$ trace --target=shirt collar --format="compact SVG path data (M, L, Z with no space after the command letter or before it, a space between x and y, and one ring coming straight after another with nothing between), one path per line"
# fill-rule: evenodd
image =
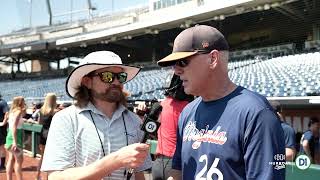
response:
M105 116L104 113L103 113L99 110L90 102L88 102L87 106L83 107L84 108L77 107L77 113L79 114L85 111L90 111L96 114L103 116ZM126 109L125 106L121 105L119 105L119 106L113 114L112 119L118 119Z

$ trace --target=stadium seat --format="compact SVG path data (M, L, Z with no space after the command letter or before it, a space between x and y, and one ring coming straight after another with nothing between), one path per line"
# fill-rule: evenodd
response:
M230 61L228 66L230 79L237 84L268 97L297 96L303 96L320 93L320 55L319 51L314 53L301 54L285 56L262 60L260 59L248 59L240 61ZM60 100L72 100L65 94L65 85L66 77L60 77L62 78L44 79L31 79L7 81L2 81L0 84L0 90L3 97L9 102L15 96L21 95L28 98L43 98L47 92L52 92L56 93ZM130 81L124 85L124 88L131 93L129 100L141 100L162 99L164 98L163 91L163 86L165 82L165 79L171 70L163 68L165 69L158 69L144 70L139 73L136 78Z

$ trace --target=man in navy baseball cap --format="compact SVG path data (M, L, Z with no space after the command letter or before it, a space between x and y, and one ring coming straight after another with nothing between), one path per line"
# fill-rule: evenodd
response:
M173 169L171 176L175 179L191 180L196 179L240 179L283 180L285 177L285 158L284 134L277 116L272 109L266 98L256 93L237 85L231 81L228 74L229 46L224 36L215 28L203 25L199 25L182 31L175 39L172 54L171 54L157 62L159 66L173 66L176 75L180 77L185 92L198 97L184 108L179 118L176 149L173 157L172 164Z
M158 66L169 66L173 65L177 60L189 57L198 53L204 53L209 52L215 49L219 51L225 51L229 50L229 46L223 34L216 29L212 27L201 25L199 25L185 30L178 35L175 40L173 49L172 53L159 61L158 62Z

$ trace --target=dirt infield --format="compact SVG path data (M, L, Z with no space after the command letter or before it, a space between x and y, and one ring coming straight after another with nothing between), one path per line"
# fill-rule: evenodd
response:
M23 169L23 179L28 180L35 180L36 178L36 172L39 159L40 158L33 158L28 155L29 154L24 154ZM5 171L0 171L0 180L4 180L6 179L6 175ZM47 180L46 173L42 173L41 176L42 176L42 180ZM13 172L13 180L15 180L15 176Z

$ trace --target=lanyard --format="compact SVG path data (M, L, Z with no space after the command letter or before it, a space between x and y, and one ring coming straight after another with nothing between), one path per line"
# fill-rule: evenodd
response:
M97 134L98 135L101 146L103 153L104 157L106 155L105 152L103 144L100 136L98 132L97 127L96 125L93 117L91 111L89 111L91 118L92 121L95 127ZM123 111L122 113L122 119L125 131L126 140L126 144L128 147L129 143L128 138L128 134L126 124L124 118ZM128 176L129 172L127 175L127 171L125 168L124 172L124 176L128 175L126 176ZM127 178L128 180L128 177ZM130 180L130 177L129 178Z
M98 135L101 146L103 153L104 157L106 155L105 153L104 146L102 142L101 138L98 132L97 127L96 125L93 117L91 111L89 111L91 118L92 121L95 127L97 134ZM124 126L125 130L126 142L127 147L129 145L128 138L128 134L125 121L124 118L123 112L122 114L122 119Z

